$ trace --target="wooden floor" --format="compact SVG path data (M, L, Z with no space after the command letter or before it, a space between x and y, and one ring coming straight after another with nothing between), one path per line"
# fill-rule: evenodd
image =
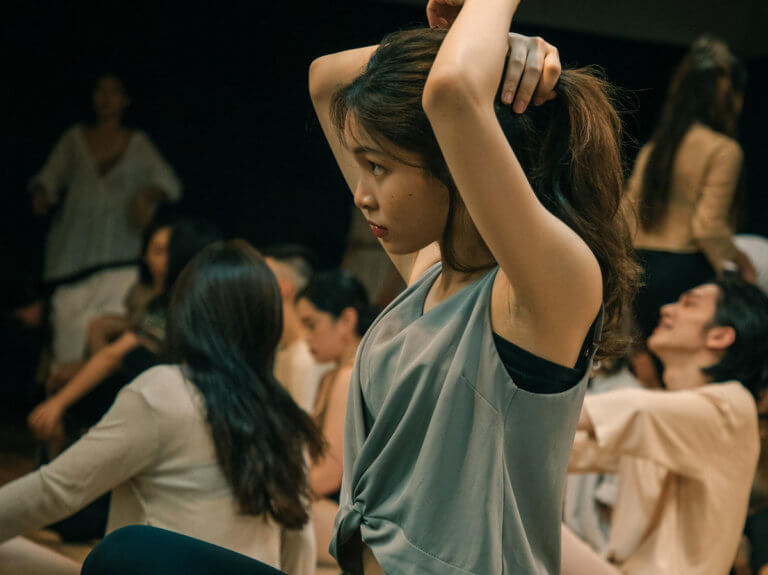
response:
M36 443L25 427L21 424L12 424L0 421L0 486L13 480L35 469L36 453ZM42 529L30 534L26 534L26 538L79 563L83 561L97 541L90 542L86 544L63 543L55 532L46 529ZM336 568L319 566L315 575L339 575L340 571Z

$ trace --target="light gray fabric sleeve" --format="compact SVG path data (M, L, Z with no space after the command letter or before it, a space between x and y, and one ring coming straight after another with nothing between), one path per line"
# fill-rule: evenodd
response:
M164 191L169 201L178 201L181 197L181 184L177 176L173 170L163 157L152 141L146 134L142 134L143 138L143 142L149 161L151 173L150 178L151 184L160 188Z
M57 203L62 189L67 186L71 175L75 152L74 147L76 143L75 139L78 135L74 132L77 128L73 127L66 131L58 140L41 171L30 180L29 185L30 190L39 185L45 190L48 200L53 204Z
M159 449L158 426L151 408L143 396L126 387L119 394L112 407L97 425L78 441L49 464L0 488L0 542L65 518L152 464Z

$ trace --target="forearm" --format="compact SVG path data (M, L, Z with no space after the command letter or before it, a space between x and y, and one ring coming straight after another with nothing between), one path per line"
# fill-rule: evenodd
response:
M519 4L519 0L466 0L456 20L451 27L441 47L430 72L430 79L434 80L447 77L449 81L459 81L475 96L492 101L499 86L508 50L508 35L512 18ZM425 91L425 98L430 86L429 79Z
M55 395L55 400L65 408L70 406L86 395L108 377L117 371L124 356L123 348L117 349L110 346L101 350L91 358L72 380Z
M3 486L0 490L0 542L4 541L40 528L60 520L75 512L78 508L73 501L64 499L49 490L45 489L43 478L40 471L36 471Z
M309 73L309 84L310 94L317 110L317 102L330 99L333 93L340 87L350 83L361 74L371 56L379 46L375 45L349 50L320 57L312 62Z
M103 316L93 320L89 327L89 350L91 354L95 354L104 348L114 339L130 328L130 324L127 318L119 316Z

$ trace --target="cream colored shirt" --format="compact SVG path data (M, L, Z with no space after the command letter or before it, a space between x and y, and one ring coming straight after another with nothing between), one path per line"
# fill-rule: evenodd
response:
M619 489L614 509L608 556L629 575L721 575L727 573L734 559L745 521L750 490L759 454L758 420L755 402L749 392L737 381L678 391L659 391L631 389L587 397L583 405L594 425L594 437L582 432L577 433L569 465L570 472L601 471L619 473Z
M308 344L303 339L299 339L287 347L281 347L276 354L274 373L276 378L289 392L297 404L308 413L312 413L319 384L325 372L333 366L329 364L318 364L310 352Z
M671 185L668 210L659 227L651 232L643 231L632 216L630 222L635 231L635 247L642 249L690 253L702 251L716 270L721 270L725 261L732 259L736 252L730 212L742 169L743 153L736 141L701 124L694 124L682 140L676 156ZM653 146L649 143L641 149L628 185L628 197L637 207L641 198L643 177L649 156Z
M132 524L152 525L201 539L255 558L276 567L281 565L280 529L277 523L265 516L244 515L239 512L233 494L218 465L211 435L197 389L185 379L177 366L163 365L148 370L121 391L108 413L81 439L49 464L0 488L0 542L67 517L106 492L112 490L107 532ZM312 560L303 564L314 565L314 550L308 547L282 551L295 558L306 552L312 553Z

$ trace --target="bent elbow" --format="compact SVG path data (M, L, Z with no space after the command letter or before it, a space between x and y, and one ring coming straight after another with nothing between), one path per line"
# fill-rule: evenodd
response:
M481 91L469 72L461 68L455 68L447 69L443 68L438 72L431 72L426 81L422 96L422 106L428 117L434 116L449 111L453 113L483 104Z
M322 56L313 60L309 66L308 79L309 91L312 101L315 102L327 91L324 86L326 82L324 81L327 56Z

